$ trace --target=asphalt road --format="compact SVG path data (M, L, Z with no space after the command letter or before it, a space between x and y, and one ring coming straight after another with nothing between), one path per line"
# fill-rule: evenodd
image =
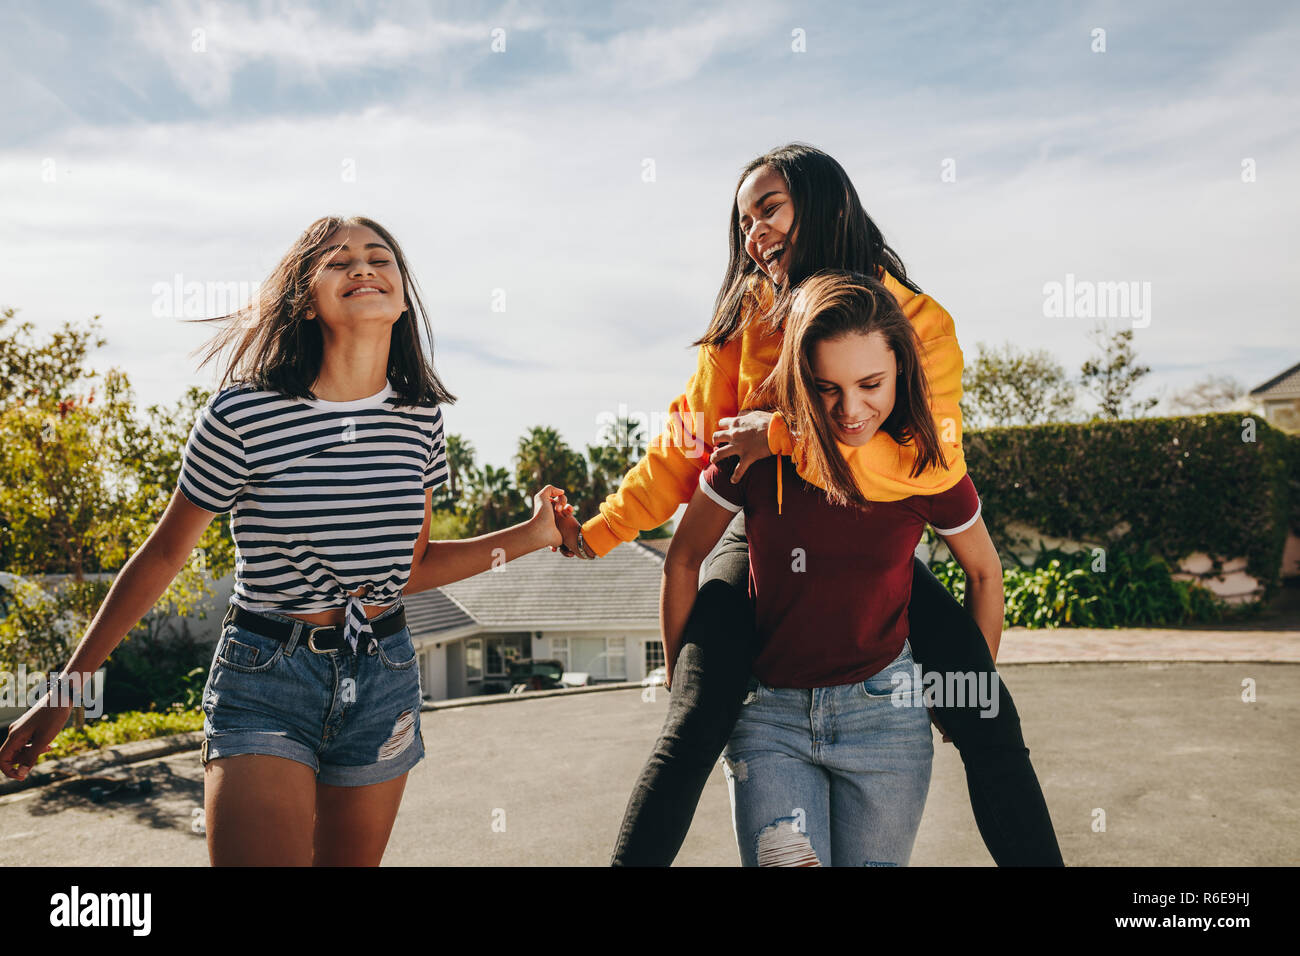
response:
M1010 664L1004 667L1068 865L1294 865L1300 862L1300 770L1293 730L1300 722L1300 665L1247 663ZM562 865L605 866L631 786L662 722L668 697L661 688L652 703L634 689L424 712L425 760L412 771L384 865ZM0 865L208 865L198 812L202 805L202 770L195 750L126 768L153 781L153 795L96 806L83 785L51 786L0 798ZM936 737L933 781L911 865L993 865L974 825L959 755ZM738 865L725 780L720 765L710 780L678 864L703 866ZM1242 702L1242 683L1255 682L1257 701ZM1105 832L1093 829L1098 809L1105 813Z

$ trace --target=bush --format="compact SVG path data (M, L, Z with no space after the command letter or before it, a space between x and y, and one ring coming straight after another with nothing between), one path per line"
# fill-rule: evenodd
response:
M169 637L133 634L121 643L110 656L105 666L104 707L106 713L165 710L177 703L187 710L198 706L214 650L212 643L199 641L185 632L178 636Z
M1161 626L1220 620L1230 613L1227 604L1196 582L1173 579L1170 565L1162 558L1145 551L1107 555L1103 571L1089 551L1069 552L1041 547L1034 561L1004 570L1004 627L1051 628L1062 626L1094 627ZM965 599L965 573L955 560L931 563L930 568L960 603Z
M134 741L150 739L203 729L204 713L200 708L189 709L174 706L165 711L139 712L135 711L119 714L113 718L105 718L88 722L82 729L66 728L51 741L51 749L37 760L56 759Z
M1272 428L1261 418L1241 413L989 429L968 433L963 444L968 468L983 501L986 525L1004 555L1012 543L1007 525L1020 522L1046 535L1103 546L1117 571L1120 553L1136 555L1146 551L1173 566L1194 552L1208 552L1217 569L1225 559L1246 557L1248 572L1262 583L1266 599L1278 585L1281 558L1288 527L1300 529L1300 439ZM1132 615L1172 616L1174 606L1206 607L1203 598L1171 589L1166 597L1155 597L1148 584L1140 597L1112 594L1111 599L1130 602ZM1127 571L1144 575L1146 564L1135 558Z

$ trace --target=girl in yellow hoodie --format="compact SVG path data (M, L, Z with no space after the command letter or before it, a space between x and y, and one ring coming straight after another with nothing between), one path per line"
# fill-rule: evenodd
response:
M579 526L574 518L560 519L566 553L595 560L642 531L659 527L690 500L706 467L726 457L738 457L732 480L739 481L751 463L769 454L790 455L800 477L824 489L828 485L779 414L741 410L776 365L783 337L779 322L797 285L812 273L829 268L875 275L896 298L917 333L944 462L912 443L900 444L882 430L863 446L836 443L844 461L828 465L841 482L851 478L866 499L885 502L948 491L965 476L959 404L963 361L951 317L909 279L902 262L864 209L841 164L814 147L795 142L750 161L740 176L731 216L729 261L709 329L699 340L697 370L670 408L669 424L595 515ZM613 865L669 865L681 846L705 783L735 725L757 652L747 544L740 513L709 563L678 647L664 647L672 696L663 731L631 795L612 860ZM969 674L1000 689L996 718L971 706L936 706L936 722L962 753L976 825L998 865L1062 865L1060 852L1010 694L995 674L996 634L987 642L978 625L917 558L907 615L913 656L924 672Z

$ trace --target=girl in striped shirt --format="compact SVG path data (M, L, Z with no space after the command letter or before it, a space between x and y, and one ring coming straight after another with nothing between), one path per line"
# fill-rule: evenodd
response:
M400 248L389 232L372 219L324 217L312 224L289 249L249 306L215 339L202 364L229 345L234 349L221 386L199 413L185 448L177 489L157 527L120 573L63 673L93 674L174 577L215 515L229 510L236 549L235 585L204 691L205 828L212 865L377 865L382 857L410 769L424 757L419 668L401 596L460 580L537 549L561 544L555 510L567 507L564 491L548 485L535 496L533 518L501 531L465 540L429 541L432 493L449 475L440 405L456 401L433 369L429 322ZM70 710L46 696L14 725L0 752L0 772L21 780L65 723Z

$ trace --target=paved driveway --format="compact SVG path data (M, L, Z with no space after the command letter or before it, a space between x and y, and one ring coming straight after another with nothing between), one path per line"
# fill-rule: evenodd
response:
M1006 664L1003 676L1014 694L1067 863L1078 865L1268 865L1300 863L1300 771L1293 729L1300 724L1300 667L1286 664L1216 663ZM666 693L647 703L636 690L621 690L425 712L424 733L429 755L412 773L384 863L388 865L606 865L633 780L665 716ZM0 798L0 865L207 865L204 837L193 826L202 801L202 773L195 750L132 767L155 783L149 798L98 806L77 786L47 787ZM912 865L992 865L973 822L959 756L937 738L933 781ZM709 866L737 865L725 780L719 766L708 786L678 863ZM1255 681L1258 702L1242 703L1242 681ZM1092 831L1095 809L1106 811L1106 832ZM504 813L504 833L492 828Z

